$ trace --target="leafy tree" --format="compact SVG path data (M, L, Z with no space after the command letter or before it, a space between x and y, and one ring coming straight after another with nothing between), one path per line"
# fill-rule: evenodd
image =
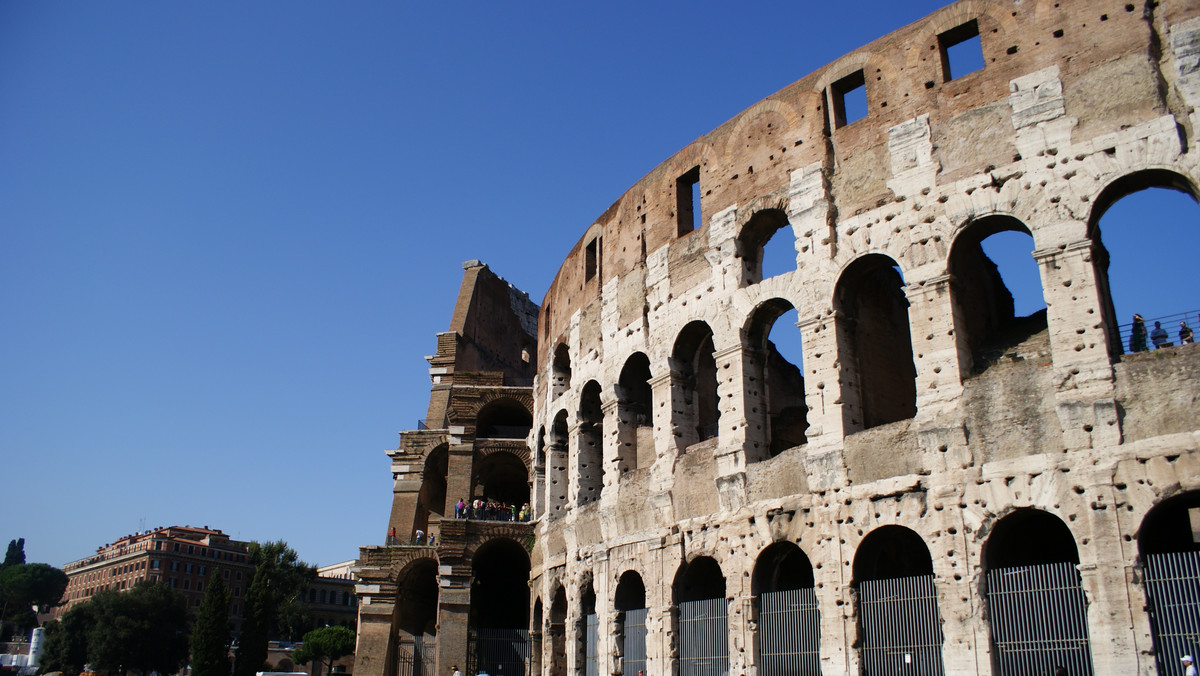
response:
M248 546L250 560L256 567L256 575L259 570L264 570L267 577L266 586L270 605L268 634L272 637L294 640L310 623L307 608L299 599L316 575L316 568L300 560L299 555L281 540L262 543L252 541Z
M268 650L268 634L271 616L271 606L268 585L268 575L266 567L258 568L248 589L243 607L243 620L235 657L235 667L234 676L252 676L258 671L262 670L267 658Z
M24 538L10 541L3 563L0 565L0 569L6 568L12 565L20 565L26 562L24 550Z
M325 673L331 673L335 662L340 658L353 653L355 648L355 633L348 628L339 626L314 629L305 634L300 648L295 651L293 658L297 663L306 664L310 661L316 660L326 667Z
M188 612L186 599L163 582L138 582L127 594L108 589L98 593L88 602L93 606L94 621L87 634L88 662L94 667L116 673L123 673L132 668L146 675L151 671L174 673L180 670L186 662L188 654Z
M66 674L77 674L82 672L87 662L87 634L95 622L93 607L90 601L72 607L59 620L48 623L45 628L44 651L39 663L41 672L46 673L57 671Z
M60 570L44 563L17 563L0 568L0 621L6 621L25 629L36 625L36 616L33 611L34 605L44 612L60 602L68 582L68 576Z
M192 676L230 676L230 665L228 656L230 599L219 569L214 568L210 583L206 591L190 635Z

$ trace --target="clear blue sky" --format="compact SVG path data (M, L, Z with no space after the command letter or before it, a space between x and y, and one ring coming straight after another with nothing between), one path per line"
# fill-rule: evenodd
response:
M241 539L286 539L310 562L328 564L357 556L357 546L383 542L392 488L386 451L424 414L428 393L426 356L435 350L435 332L447 329L463 261L476 257L540 301L563 256L589 224L641 176L700 135L816 68L943 5L939 0L826 3L764 2L741 9L726 2L0 2L0 459L4 460L0 541L25 537L28 559L58 565L86 556L119 536L162 525L210 525ZM1153 295L1195 288L1188 243L1181 260L1155 267ZM1200 304L1162 298L1163 314ZM1158 267L1185 282L1164 286Z

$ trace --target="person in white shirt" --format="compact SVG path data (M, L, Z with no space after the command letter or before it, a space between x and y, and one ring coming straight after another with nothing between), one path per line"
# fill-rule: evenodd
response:
M1197 671L1191 655L1186 655L1181 658L1181 660L1185 666L1184 676L1197 676Z

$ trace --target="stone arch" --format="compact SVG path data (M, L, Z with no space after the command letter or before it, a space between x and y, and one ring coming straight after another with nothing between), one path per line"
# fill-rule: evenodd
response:
M757 666L767 673L785 673L790 672L819 673L820 616L815 591L813 568L807 556L794 542L778 541L765 547L757 558L751 579L751 590L755 600L759 629L754 635L754 647Z
M674 346L670 362L672 381L672 409L674 436L681 449L699 441L715 437L718 431L719 408L713 331L706 322L698 320L688 323L679 333Z
M475 459L472 492L472 498L482 499L489 503L494 502L519 508L530 501L528 474L528 452L526 448L523 456L510 449L490 448L487 453L479 453Z
M914 417L916 411L916 376L904 279L896 261L884 254L870 254L854 259L840 274L834 290L834 309L839 315L837 339L847 433Z
M1159 673L1170 673L1178 668L1182 655L1189 654L1195 656L1195 644L1186 638L1200 633L1200 618L1194 613L1178 613L1178 607L1200 607L1200 544L1194 536L1194 524L1200 522L1200 490L1192 490L1173 495L1155 504L1144 516L1136 534L1140 567Z
M551 368L551 398L556 398L570 389L572 369L569 348L565 342L560 342L554 347Z
M590 380L582 389L578 414L578 437L576 457L576 474L578 482L576 489L577 506L581 507L600 499L604 481L603 448L603 413L601 399L601 386L596 380Z
M420 487L417 498L417 512L415 516L413 528L428 532L431 515L434 520L442 518L446 515L447 494L448 446L444 443L435 448L427 454Z
M672 591L678 617L678 651L680 673L726 673L729 668L729 646L727 584L720 565L713 557L697 556L680 564L673 582ZM715 667L715 671L693 672L702 664Z
M902 673L905 669L918 673L943 673L941 648L943 640L930 552L921 536L906 527L895 525L886 525L871 531L860 543L855 553L853 565L853 582L856 605L858 643L863 673Z
M761 421L761 438L757 447L759 452L747 454L747 460L759 460L776 456L784 450L806 443L805 432L808 426L802 365L798 366L788 361L769 338L776 321L795 309L790 301L780 298L772 298L761 303L750 313L743 330L746 340L748 378L743 388L744 406L748 418Z
M561 582L556 584L550 609L549 618L546 631L549 636L551 649L549 664L549 676L567 676L566 626L568 610L568 605L566 589Z
M527 393L504 393L484 392L479 398L476 409L469 414L476 422L476 438L526 439L532 426L532 395Z
M437 575L438 561L434 555L414 556L413 558L399 569L395 576L397 592L396 627L402 633L414 638L424 635L437 635L437 610L439 598L439 589Z
M555 416L550 428L547 463L546 500L546 508L549 518L556 519L564 515L568 501L568 486L569 431L568 412L561 408Z
M951 245L947 267L950 277L955 329L961 372L965 374L985 368L1003 353L1048 328L1043 294L1043 309L1027 317L1016 317L1014 300L1002 270L984 251L983 243L994 235L1009 232L1027 236L1032 244L1032 233L1021 221L1011 216L997 214L971 220L959 229ZM1042 289L1038 278L1037 289Z
M773 208L765 208L754 212L739 231L737 251L743 262L743 284L755 284L772 275L796 269L795 237L783 203ZM764 265L767 254L782 257L790 253L790 258L785 261L773 261L775 269L767 270Z
M1051 672L1056 666L1065 666L1069 673L1092 673L1085 597L1078 568L1079 558L1077 546L1069 527L1058 517L1038 509L1025 508L1012 511L996 522L984 544L981 557L986 575L984 582L992 644L993 666L1000 673L1027 672ZM1043 622L1046 615L1055 617L1054 623Z
M645 586L640 574L633 570L625 570L616 582L613 603L615 613L614 630L616 656L623 668L623 673L636 674L645 670L646 664L646 625L647 615Z
M469 656L469 669L479 672L524 676L528 665L526 659L528 637L521 632L529 627L530 597L529 580L531 564L526 547L509 537L496 537L481 543L467 559L471 562L470 605L468 627L476 635L473 654Z
M650 466L655 458L653 431L653 394L650 384L651 374L649 358L643 352L634 352L626 361L619 376L617 389L618 405L617 409L618 469L622 472Z
M1131 349L1135 346L1124 339L1129 330L1124 334L1116 308L1110 276L1113 255L1105 244L1100 225L1102 218L1117 202L1136 193L1151 189L1158 188L1181 192L1200 204L1200 189L1191 178L1172 168L1153 167L1117 176L1104 185L1094 196L1087 223L1087 234L1092 243L1092 263L1102 316L1108 340L1110 357L1114 357L1123 353L1127 344ZM1170 279L1171 269L1165 267L1159 262L1138 260L1136 269L1150 274L1151 270L1164 284L1179 283L1191 284L1190 271L1176 279ZM1119 252L1116 256L1119 262L1122 257ZM1194 309L1189 307L1178 310L1189 310ZM1153 315L1146 318L1153 320Z

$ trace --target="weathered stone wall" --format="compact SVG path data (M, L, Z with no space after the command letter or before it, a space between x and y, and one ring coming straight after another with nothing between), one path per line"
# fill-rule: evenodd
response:
M568 499L539 522L530 602L548 610L533 631L551 635L550 605L565 593L567 633L576 631L584 595L594 593L601 628L615 626L614 595L622 575L633 570L644 583L648 613L647 674L661 676L680 668L675 576L689 563L710 556L725 576L731 674L757 669L754 572L766 547L792 542L810 559L821 618L820 659L824 675L861 672L863 655L854 558L866 539L883 526L903 526L921 536L933 561L946 673L992 673L995 656L984 596L988 539L999 520L1022 509L1039 509L1064 523L1076 545L1094 673L1153 673L1156 664L1136 536L1148 512L1168 498L1200 489L1196 396L1200 351L1184 345L1167 353L1122 358L1095 224L1103 210L1130 188L1169 184L1197 193L1196 104L1200 98L1200 2L1160 2L963 0L853 52L751 107L652 170L602 214L567 257L541 307L533 440L565 412L571 436L577 435L583 384L598 382L604 419L604 484L599 500L585 505ZM1047 307L1043 325L987 356L989 320L978 304L1003 304L970 249L985 235L1005 228L1031 234ZM803 344L804 444L771 456L771 369L763 367L761 316L794 307ZM621 472L620 373L635 352L649 358L654 460ZM711 435L696 424L697 387L691 328L698 321L711 329L720 416ZM943 71L938 36L976 24L986 67L951 80ZM763 280L758 267L763 221L795 242L796 271ZM842 126L835 112L839 86L861 73L868 103L867 117ZM542 670L583 668L582 639L573 633L558 658L546 639L537 658ZM681 193L698 166L702 226L690 232L680 224ZM600 673L621 673L617 636L600 632ZM570 387L549 388L557 346L570 354ZM880 349L900 318L910 337ZM548 505L554 489L535 476L533 490ZM885 279L894 264L903 281Z

